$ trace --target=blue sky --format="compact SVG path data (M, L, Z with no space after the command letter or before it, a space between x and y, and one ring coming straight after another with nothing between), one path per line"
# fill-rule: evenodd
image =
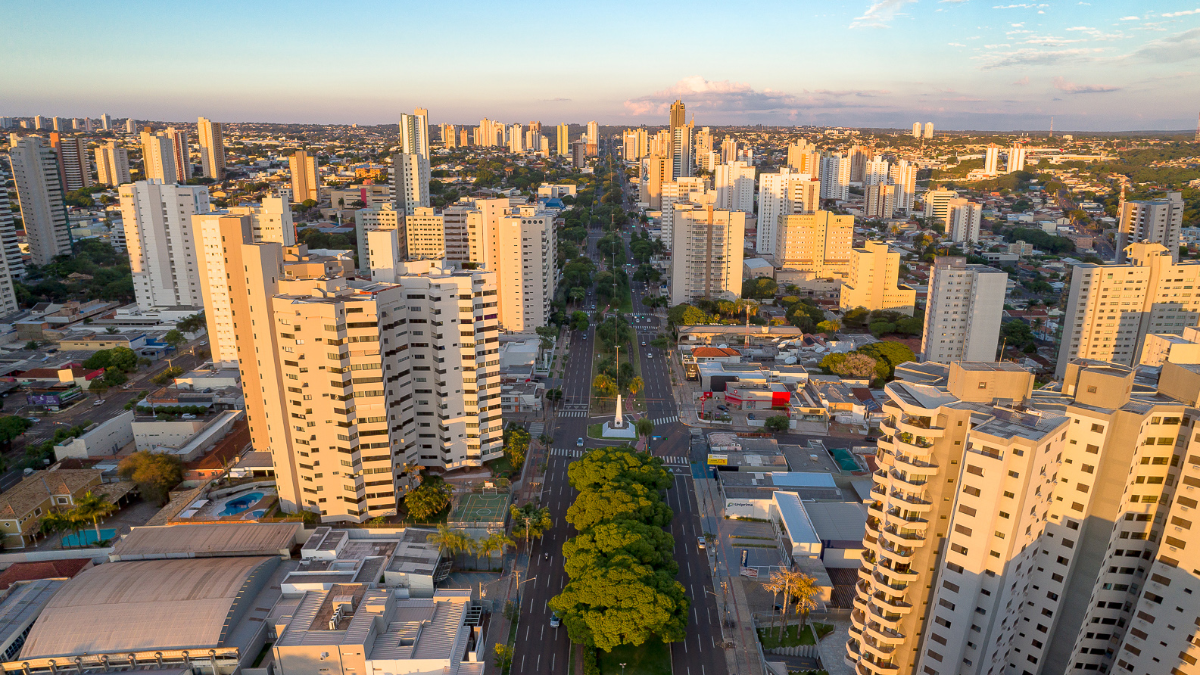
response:
M663 124L669 102L682 97L699 125L749 123L906 127L918 120L946 129L1046 129L1053 115L1057 130L1194 129L1200 109L1200 0L1148 2L965 0L878 0L747 2L467 2L226 2L8 2L0 47L0 115L132 116L138 119L302 122L375 124L393 121L416 105L429 108L431 122L476 123L483 116L506 121L583 122L594 118L605 124Z

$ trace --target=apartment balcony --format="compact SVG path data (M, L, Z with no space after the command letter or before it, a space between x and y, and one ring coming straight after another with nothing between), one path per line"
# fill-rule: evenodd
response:
M864 653L862 657L855 666L855 675L894 675L899 672L899 667L889 662L876 660L874 656L869 654Z
M925 512L932 509L933 503L915 495L905 493L898 490L893 490L889 496L890 504L894 506L905 505L909 510ZM907 487L910 489L919 488L925 484L925 480L918 483L910 483L896 476L897 482L903 487Z
M928 525L928 520L917 515L910 513L907 515L903 515L899 505L894 505L887 511L884 520L884 528L896 532L897 528L904 529L918 529L922 531L912 533L921 536Z
M879 431L886 436L891 436L897 433L897 418L894 416L889 416L880 421Z
M899 453L895 455L893 468L908 471L926 471L939 469L938 465L920 459L914 456L907 454Z
M868 624L875 623L883 627L895 630L899 627L899 623L903 617L898 614L884 613L889 611L872 601L868 606L868 611L866 616Z
M867 507L869 519L872 515L877 518L882 519L885 513L884 511L882 502L877 500L870 503ZM872 490L873 494L876 491Z
M893 437L902 444L924 449L932 448L934 444L933 440L924 435L918 435L908 431L898 431Z
M915 555L916 549L908 546L904 546L903 543L898 544L888 538L891 535L884 533L880 545L881 552L893 561L898 563L907 564L911 564L913 556Z
M868 623L865 628L864 634L871 641L876 643L882 651L886 645L888 654L896 647L895 646L903 643L907 638L904 634L886 627L879 624Z
M887 593L889 592L901 597L907 591L909 579L902 578L908 576L915 580L916 574L905 574L897 573L881 565L877 565L871 576L875 590Z
M865 657L872 657L885 660L891 657L896 648L894 645L881 644L872 637L868 629L864 634L859 646L861 651Z
M893 611L899 614L906 614L912 612L913 605L901 599L891 598L882 593L876 593L871 597L871 602L878 604L880 608L886 611Z

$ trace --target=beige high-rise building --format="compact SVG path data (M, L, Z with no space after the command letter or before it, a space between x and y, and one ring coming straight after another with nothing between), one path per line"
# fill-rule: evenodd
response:
M1000 146L993 144L989 144L985 150L984 166L983 168L985 175L992 176L998 175Z
M1121 198L1118 208L1118 224L1116 241L1118 262L1126 262L1126 249L1130 244L1140 242L1161 244L1170 252L1173 260L1178 261L1181 234L1185 205L1180 192L1168 192L1164 198L1149 200L1125 200L1122 186Z
M649 209L662 209L662 187L664 183L670 182L669 170L671 165L664 155L653 153L642 159L642 167L639 194L639 202L646 204Z
M932 139L934 135L934 125L931 121L924 124L924 131L923 135L924 139Z
M820 154L812 144L806 138L800 138L788 145L787 154L787 166L795 173L818 175Z
M309 155L305 150L298 150L288 157L288 161L291 178L292 198L294 202L299 203L309 200L320 202L320 180L317 168L317 157Z
M95 153L99 183L116 187L125 183L132 182L127 152L125 148L119 146L113 141L109 141L96 148Z
M895 186L881 183L870 185L864 188L865 197L864 206L864 214L865 218L888 219L893 217L895 209Z
M710 127L703 127L700 131L695 133L695 138L694 157L703 157L714 151L714 137Z
M593 120L587 123L587 141L589 145L599 145L600 140L597 122Z
M675 305L703 298L732 300L740 297L741 288L746 212L715 209L710 205L687 202L673 204L674 222L672 235L671 292L671 304Z
M404 215L389 203L382 203L369 208L358 209L355 213L356 238L358 251L358 269L366 271L374 267L370 259L370 250L368 244L368 232L375 230L394 230L403 235ZM397 263L407 259L407 237L397 236L397 258L392 261L379 261L379 265L390 269Z
M949 205L951 200L957 198L957 192L952 190L944 189L938 189L925 192L923 217L927 219L934 218L940 220L943 225L947 225L949 218Z
M819 210L810 214L781 216L776 231L776 242L774 248L775 267L782 269L812 272L816 277L825 278L836 277L845 278L849 272L853 242L854 217L849 215L837 215L828 211Z
M427 162L430 158L428 131L428 109L416 108L413 114L402 114L399 125L400 137L400 152L421 155Z
M662 184L661 205L660 231L663 242L669 250L673 237L674 212L673 205L679 202L692 202L698 204L712 205L716 208L716 193L708 189L707 181L701 177L686 177Z
M64 136L57 132L49 134L50 145L56 153L61 181L66 192L71 192L92 186L92 182L86 140L79 136Z
M210 211L209 193L205 186L187 186L153 180L122 185L119 189L120 205L136 300L141 311L182 307L199 308L204 305L198 262L199 253L193 238L192 217Z
M440 134L440 138L445 148L452 149L458 146L458 136L454 125L450 124L439 124Z
M892 182L895 188L894 203L895 210L900 211L907 216L912 214L914 208L916 188L917 165L903 159L892 165L890 170Z
M143 155L143 180L160 180L166 183L185 183L191 176L190 150L187 132L170 128L158 133L152 133L148 127L140 136Z
M223 141L223 124L199 117L197 126L198 140L200 148L202 171L204 176L219 181L224 180L226 163Z
M643 128L627 130L623 137L623 148L624 160L628 162L640 161L648 153L648 137L646 129Z
M45 265L51 262L55 256L70 254L72 249L68 221L64 204L64 194L54 150L43 143L43 139L35 136L27 136L17 141L9 150L9 157L17 192L22 221L27 236L32 264Z
M759 175L758 217L756 240L756 250L759 254L774 256L779 223L781 216L810 214L819 209L820 189L820 181L810 174L797 172L788 167L781 167L779 173L764 173Z
M556 130L556 151L559 156L565 157L569 157L571 153L569 138L569 125L565 124L558 124Z
M1007 290L1008 273L984 265L967 264L965 257L941 256L936 258L931 269L922 335L921 360L926 362L949 363L960 361L990 362L996 360L1003 307Z
M488 299L496 293L491 272L453 273L425 261L399 266L392 283L347 280L352 263L344 257L312 256L304 246L285 248L277 244L233 243L246 235L246 217L219 219L222 256L236 270L229 282L236 340L252 443L256 450L272 452L281 506L286 512L314 511L326 522L358 522L396 513L398 499L415 483L407 465L445 470L477 465L498 456L502 449L499 396L488 396L488 390L499 385L498 367L476 359L477 352L496 339L495 318L486 318ZM465 317L451 330L437 331L438 316Z
M1135 243L1125 249L1128 263L1100 265L1088 263L1075 265L1072 269L1066 312L1062 318L1062 337L1055 377L1061 377L1070 361L1077 358L1106 361L1130 366L1139 362L1145 336L1150 333L1179 335L1186 327L1200 324L1200 294L1188 295L1187 286L1200 287L1200 262L1175 263L1168 249L1157 243Z
M912 129L912 136L915 138L921 138L922 126L920 122L914 122Z
M952 242L960 242L979 243L983 205L961 198L955 198L948 201L947 214L946 233Z
M392 173L393 183L393 192L396 210L406 215L412 215L417 207L429 207L429 186L431 174L429 161L417 154L400 153L393 156L394 162Z
M717 207L723 209L744 211L750 213L754 212L754 197L756 168L744 161L734 161L716 166L714 177L714 184L717 195Z
M406 239L407 260L441 259L445 257L446 248L443 216L430 207L417 207L412 215L406 216L404 220L404 232Z
M547 325L552 312L552 304L557 283L556 264L557 249L554 217L534 206L519 206L510 209L499 218L498 227L490 236L487 269L496 271L496 282L499 293L499 316L502 330L515 333L531 333L538 327Z
M1017 142L1010 147L1007 163L1007 172L1012 173L1016 171L1024 171L1026 162L1026 149L1023 143Z
M848 278L842 284L838 306L844 311L860 307L870 310L893 310L912 316L915 312L916 292L913 288L898 283L901 253L890 251L886 243L867 240L862 248L852 249Z

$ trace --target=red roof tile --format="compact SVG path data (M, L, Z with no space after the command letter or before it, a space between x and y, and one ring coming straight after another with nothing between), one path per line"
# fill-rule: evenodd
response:
M18 581L27 581L50 578L72 578L92 563L91 558L72 558L51 561L31 562L15 562L0 574L0 590L6 589Z

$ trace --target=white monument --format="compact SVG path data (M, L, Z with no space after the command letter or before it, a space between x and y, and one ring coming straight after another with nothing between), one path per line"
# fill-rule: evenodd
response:
M622 404L622 398L619 392L619 383L616 401L616 408L614 420L611 422L605 422L602 426L602 437L607 438L632 439L636 437L636 433L632 425L627 425L623 419ZM616 349L616 359L617 371L619 374L619 345Z

